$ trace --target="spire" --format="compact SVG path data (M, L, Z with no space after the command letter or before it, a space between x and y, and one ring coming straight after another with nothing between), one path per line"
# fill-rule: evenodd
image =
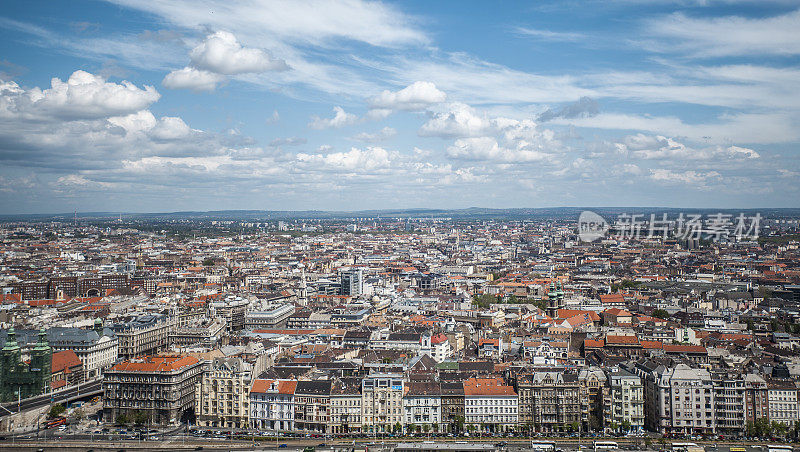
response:
M7 333L7 339L5 345L2 350L5 351L15 351L19 350L17 342L17 338L15 330L12 326Z

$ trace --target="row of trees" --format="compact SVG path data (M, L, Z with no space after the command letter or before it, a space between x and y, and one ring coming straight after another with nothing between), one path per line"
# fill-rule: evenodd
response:
M119 426L124 426L133 423L140 426L145 424L149 422L149 417L147 413L140 411L135 411L129 416L125 414L118 414L115 420L115 424Z
M491 304L498 304L502 303L511 304L532 304L543 310L546 308L546 302L543 300L538 300L530 298L521 298L511 295L504 300L502 296L496 296L489 294L480 294L475 296L474 294L472 302L476 307L484 309L489 308Z
M748 421L746 424L746 436L751 437L769 438L774 436L783 437L789 437L797 440L800 434L800 425L795 424L795 426L791 427L784 423L776 421L771 421L768 419L763 417L753 421Z

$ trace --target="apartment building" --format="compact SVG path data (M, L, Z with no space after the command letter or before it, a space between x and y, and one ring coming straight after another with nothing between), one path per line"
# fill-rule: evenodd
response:
M406 387L403 399L404 423L407 427L413 426L424 431L438 431L442 421L441 390L439 383L431 381L423 382L409 382Z
M404 420L402 403L405 390L404 374L394 373L372 373L362 379L362 428L364 432L379 433L389 433L397 423L403 424Z
M253 382L249 392L250 408L250 428L262 431L295 431L295 406L294 401L297 381L291 380L279 380L257 379Z
M443 381L440 383L441 403L441 422L445 425L445 429L451 432L458 432L465 425L465 404L464 387L462 381Z
M330 397L330 423L331 433L338 434L360 433L362 429L361 414L362 416L362 404L361 383L360 379L354 378L338 379L333 382Z
M711 434L715 432L715 391L710 373L705 369L692 368L685 364L679 364L673 368L666 368L660 367L656 376L656 396L653 401L656 405L656 417L654 421L656 431L663 433L691 435L692 434Z
M330 433L330 397L332 382L329 380L314 380L312 381L298 381L295 390L295 428L301 431L323 433Z
M518 421L518 397L512 386L505 385L500 379L492 378L471 378L464 381L465 424L474 428L484 428L488 431L499 432L511 431L515 429Z
M714 390L714 420L717 433L729 436L738 436L745 433L746 421L746 407L747 403L746 390L746 384L742 374L735 372L715 371L711 373Z
M152 355L164 351L169 344L169 336L175 324L175 318L164 314L142 314L133 316L126 321L111 326L118 339L118 356L126 360L145 355Z
M115 365L105 372L103 384L103 411L106 422L114 423L121 417L131 419L135 413L144 413L150 423L166 425L179 423L187 412L194 408L196 383L200 380L203 369L203 363L195 357L175 355L157 355L130 359Z
M62 327L53 327L48 330L48 340L54 352L73 350L83 364L84 379L88 380L100 377L104 370L114 364L118 358L119 344L117 336L111 329L103 327L101 319L96 319L93 329L86 329Z
M572 426L587 423L589 409L588 398L578 378L578 374L564 371L538 371L517 376L516 387L519 394L520 424L530 424L536 432L547 432L566 431Z
M640 377L622 369L606 370L606 384L608 389L604 394L603 400L604 426L605 430L619 430L626 432L643 430L645 422L644 395L644 388Z
M798 383L792 380L774 379L768 379L767 384L768 389L769 417L770 421L778 422L790 427L794 426L800 418L800 404L798 400Z
M214 358L206 369L197 385L195 409L198 426L207 427L243 428L249 427L249 390L253 372L251 364L237 357Z

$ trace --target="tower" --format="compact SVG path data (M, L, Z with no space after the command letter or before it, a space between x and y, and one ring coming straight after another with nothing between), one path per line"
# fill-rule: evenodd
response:
M555 283L551 283L549 292L547 295L548 298L547 303L547 308L546 312L549 317L554 318L558 317L558 295L556 291Z

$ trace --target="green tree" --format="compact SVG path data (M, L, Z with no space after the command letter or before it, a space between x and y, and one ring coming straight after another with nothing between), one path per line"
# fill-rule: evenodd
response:
M205 266L212 266L215 264L215 260L212 258L205 258L204 260L203 258L202 265Z
M56 404L51 407L51 408L48 414L49 418L54 418L58 417L66 411L66 408L61 404Z
M127 416L124 414L118 414L115 420L115 425L119 426L123 426L128 424L129 421Z
M135 424L138 425L142 425L148 422L148 414L142 411L136 411L134 414L133 419Z
M393 433L397 434L402 432L402 426L399 421L394 425L393 429Z
M623 432L629 432L631 427L631 422L626 419L621 422L621 427Z
M661 309L657 309L653 311L652 316L658 318L666 320L670 318L670 317L669 313L665 310Z

